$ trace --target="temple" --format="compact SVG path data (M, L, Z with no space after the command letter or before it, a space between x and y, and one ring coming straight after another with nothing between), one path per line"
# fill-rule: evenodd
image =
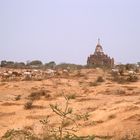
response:
M114 58L111 58L103 52L103 49L101 45L100 44L100 39L98 39L98 42L96 46L94 54L92 54L88 57L87 61L87 65L90 66L96 66L103 67L101 66L110 67L112 68L114 65Z

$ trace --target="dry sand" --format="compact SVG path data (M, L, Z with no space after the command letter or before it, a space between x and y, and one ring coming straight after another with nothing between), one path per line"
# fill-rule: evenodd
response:
M50 118L53 123L57 122L57 118L48 105L57 103L63 106L65 105L65 101L61 93L70 94L75 94L76 98L70 101L70 105L73 109L74 113L83 115L82 114L89 113L89 119L84 121L85 120L79 120L77 121L79 128L78 135L103 135L101 136L110 135L124 135L132 133L140 134L140 81L132 83L126 84L118 84L107 79L111 76L107 72L105 73L101 70L87 69L89 70L81 70L81 76L73 76L76 71L70 76L66 76L62 78L50 78L46 80L40 81L28 81L6 82L1 82L0 85L0 137L9 129L20 129L27 128L31 127L35 133L40 133L42 128L39 120L44 119L47 115L51 116ZM30 110L25 110L24 105L28 100L27 98L30 93L37 90L42 90L40 89L47 90L51 96L51 99L42 97L42 98L33 102L33 108ZM101 83L97 86L90 86L90 82L94 82L98 76L103 76L106 78L105 82ZM17 95L21 95L21 99L16 102L15 98Z

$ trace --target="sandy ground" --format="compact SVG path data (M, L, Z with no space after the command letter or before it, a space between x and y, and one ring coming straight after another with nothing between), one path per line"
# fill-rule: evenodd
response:
M79 132L75 132L79 135L100 135L104 136L115 135L124 135L132 133L140 134L140 81L132 83L126 84L118 84L107 79L111 76L107 72L105 73L100 70L88 69L90 70L81 70L81 76L66 76L62 78L51 78L46 80L40 81L27 81L5 82L0 82L0 137L9 129L20 129L27 128L31 127L35 133L40 133L42 126L39 120L46 118L47 115L51 116L50 119L54 124L58 121L56 116L50 108L49 104L54 104L56 103L64 107L65 103L64 96L63 98L62 93L69 94L74 94L76 95L75 99L71 100L69 106L73 108L74 113L82 115L88 113L89 115L89 120L82 120L77 120ZM48 91L51 96L51 99L42 97L42 98L33 102L33 108L29 110L24 110L24 105L28 100L28 96L34 91L40 90L42 89ZM91 86L89 82L94 82L98 76L104 76L105 82L101 83L96 86ZM17 101L15 99L16 95L21 95L21 99Z

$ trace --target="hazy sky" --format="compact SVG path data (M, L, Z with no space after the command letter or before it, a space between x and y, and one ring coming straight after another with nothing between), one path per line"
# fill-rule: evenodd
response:
M111 56L115 58L116 62L136 62L140 61L140 0L0 0L0 60L26 61L27 60L39 59L45 62L52 61L56 61L57 63L64 62L77 63L82 64L86 64L87 56L94 52L98 37L100 37L103 48L106 53Z

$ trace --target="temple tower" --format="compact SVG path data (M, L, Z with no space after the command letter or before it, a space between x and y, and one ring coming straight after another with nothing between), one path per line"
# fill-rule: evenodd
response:
M98 66L101 67L99 66L103 67L101 66L109 67L113 67L114 65L114 58L110 58L109 56L105 54L101 45L100 44L100 39L98 39L98 42L95 49L94 54L92 54L88 57L87 61L87 65L90 66Z

